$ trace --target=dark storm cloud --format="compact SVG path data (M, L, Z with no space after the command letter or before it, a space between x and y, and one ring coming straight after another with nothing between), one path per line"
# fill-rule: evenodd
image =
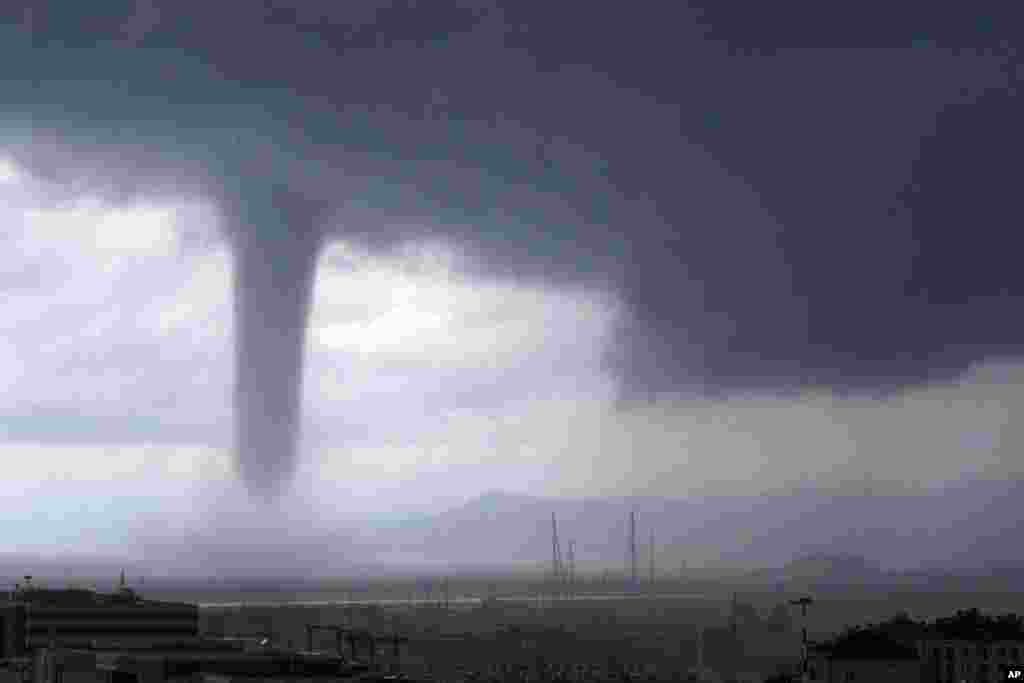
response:
M635 311L614 362L631 392L794 388L806 384L863 390L887 389L962 372L972 360L1019 353L1021 328L1013 314L1021 283L1006 259L1019 251L1016 235L1001 226L1019 223L1020 209L1007 183L1020 148L1020 100L1013 88L1022 71L1009 45L1020 17L942 10L912 2L882 9L860 4L836 11L808 6L799 12L727 2L689 4L698 19L688 30L664 17L588 17L582 40L573 42L577 57L584 53L623 89L629 88L677 114L678 129L662 126L623 136L626 146L603 145L616 189L646 193L662 218L631 234L634 267L626 271L622 290ZM739 182L731 187L715 182L709 163L693 173L693 154L682 140L700 145ZM746 189L757 194L757 206L740 213L734 204ZM568 29L573 19L555 14L547 24L550 36ZM612 47L600 56L597 45L630 46L629 54Z
M453 3L265 3L261 4L151 3L129 50L116 40L134 5L77 29L73 10L44 9L6 32L4 68L9 125L58 130L65 141L93 151L119 143L107 170L143 185L151 177L201 185L218 197L242 174L265 180L245 186L260 195L276 183L334 202L333 215L344 230L386 247L402 236L388 225L418 223L468 244L487 273L521 279L594 283L615 288L630 311L608 360L629 394L792 388L809 384L874 391L958 373L975 360L1018 354L1024 334L1012 313L1023 293L1014 232L996 226L1020 224L1020 210L1006 177L1019 148L1020 97L1009 89L1018 79L1019 62L1002 46L1013 17L949 10L877 12L862 4L792 15L730 3L665 3L630 12L617 3Z

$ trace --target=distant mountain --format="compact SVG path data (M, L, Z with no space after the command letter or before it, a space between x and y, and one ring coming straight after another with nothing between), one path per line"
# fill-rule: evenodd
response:
M154 575L169 569L177 576L222 574L319 576L399 572L403 567L431 572L476 568L547 568L551 557L551 514L556 515L563 554L572 538L580 572L611 570L621 574L628 566L628 527L630 510L637 512L640 571L646 573L648 533L655 532L657 571L676 575L682 566L714 568L713 574L744 572L750 581L762 584L794 581L844 584L881 581L884 572L902 571L885 577L886 582L949 589L971 573L983 570L991 586L1024 587L1024 547L1020 482L969 480L930 493L839 495L809 488L782 494L748 497L713 497L678 499L646 497L559 499L491 491L440 514L381 517L323 532L301 533L284 524L278 529L239 529L227 535L212 528L131 547L139 562L127 562L129 573ZM14 578L26 573L74 576L84 571L89 575L115 577L122 563L112 559L95 562L70 558L11 557L0 559L0 573Z
M886 582L890 582L888 575L878 564L857 555L816 553L794 559L781 568L756 571L748 577L758 582L815 585L853 585Z
M831 555L819 553L797 559L787 564L784 569L787 574L794 577L813 576L825 576L856 577L880 575L882 571L880 566L862 557L846 554Z
M759 497L551 499L492 491L444 513L397 525L376 539L383 544L455 564L478 561L547 563L551 554L551 514L555 512L563 548L574 538L578 564L625 568L628 556L628 520L630 510L637 510L641 567L646 567L648 532L654 531L660 570L675 572L682 562L737 567L781 567L780 577L831 577L836 580L870 580L886 570L907 570L922 567L967 569L1012 564L1024 565L1020 500L1024 487L1019 481L963 481L938 492L898 495L837 495L812 489Z

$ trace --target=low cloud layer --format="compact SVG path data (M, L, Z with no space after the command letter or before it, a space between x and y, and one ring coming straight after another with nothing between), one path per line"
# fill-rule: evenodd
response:
M205 246L215 232L215 215L208 207L191 203L117 206L40 181L20 172L0 185L6 259L0 269L4 298L3 340L0 351L6 385L3 397L4 428L11 438L50 441L117 443L126 438L136 444L147 431L166 434L157 441L209 441L231 409L224 393L227 377L223 361L230 348L228 305L228 256L224 250Z

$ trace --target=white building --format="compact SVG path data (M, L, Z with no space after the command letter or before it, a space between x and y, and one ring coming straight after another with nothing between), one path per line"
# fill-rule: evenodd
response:
M974 682L991 682L1007 680L1007 668L1024 665L1024 640L977 640L932 638L924 640L919 644L922 667L921 683L957 683L964 680Z

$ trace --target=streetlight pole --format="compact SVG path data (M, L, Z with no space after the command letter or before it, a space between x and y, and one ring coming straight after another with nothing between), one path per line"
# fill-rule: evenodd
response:
M809 597L805 596L795 600L788 601L790 605L801 606L802 626L802 651L801 674L802 680L807 680L808 658L807 621L807 607L813 603L813 599Z

